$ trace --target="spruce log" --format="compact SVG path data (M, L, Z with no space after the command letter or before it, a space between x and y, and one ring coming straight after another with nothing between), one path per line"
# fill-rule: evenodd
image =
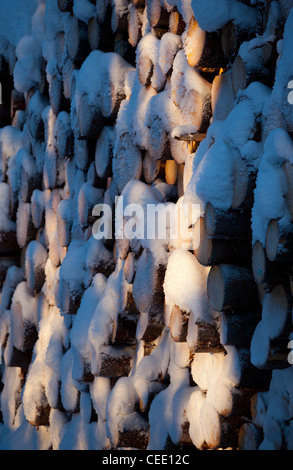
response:
M141 313L139 333L139 339L143 339L145 341L153 341L160 335L164 327L164 295L163 284L166 267L163 265L157 265L153 254L149 251L145 249L139 259L136 266L136 273L133 285L133 296L136 307Z
M20 302L12 302L11 314L12 318L12 333L13 343L16 349L20 351L32 350L38 338L38 334L36 325L31 321L25 319L22 310L23 308Z
M263 245L260 241L256 241L253 245L252 252L252 269L255 282L260 285L265 284L269 286L269 287L273 285L277 282L286 282L290 270L289 266L285 265L281 262L274 261L274 263L267 258L266 251Z
M63 93L63 81L61 76L57 75L53 75L49 84L49 92L50 102L53 112L56 116L62 111L68 109L68 103Z
M221 312L220 319L220 342L224 345L241 347L245 348L249 348L254 331L257 325L260 320L260 314L259 310L250 310L246 311L240 310L226 310L225 312Z
M101 32L99 23L96 17L93 17L89 19L88 26L88 37L89 43L91 50L95 50L99 48L100 36Z
M65 199L59 202L57 210L57 229L59 238L59 242L62 247L68 247L70 242L71 236L71 230L72 222L70 212L70 201Z
M231 209L225 210L217 208L210 203L208 203L205 209L204 217L205 227L208 236L212 238L243 239L247 239L251 238L251 234L250 213L237 209Z
M81 98L78 107L78 119L80 138L83 139L97 139L103 127L104 123L104 119L101 112L100 108L96 105L89 103L88 93L84 93Z
M189 124L195 126L199 133L205 133L209 127L212 110L211 109L211 93L202 93L195 89L190 89L185 95L183 99L180 104L181 113L182 113L183 124Z
M35 427L38 428L41 426L49 426L50 424L50 414L51 408L48 402L44 387L42 387L39 398L35 404L35 415L33 420L31 419L28 421L30 425Z
M15 89L13 89L11 93L11 118L14 118L17 111L20 110L25 111L26 109L25 97L23 93Z
M174 34L181 35L184 31L186 27L186 25L180 12L179 13L176 7L170 12L169 21L169 31Z
M77 204L79 224L82 226L86 226L88 223L88 219L92 212L94 207L98 204L103 202L104 191L100 188L96 188L87 182L81 186L78 196L78 200Z
M264 66L263 61L258 57L259 51L252 55L256 56L245 60L239 55L236 58L234 62L231 70L232 76L232 83L235 96L236 96L239 90L242 90L247 88L249 84L255 81L258 81L265 84L270 85L270 80L269 73L268 69Z
M69 113L63 111L58 114L55 124L54 128L54 132L55 144L58 155L61 159L66 157L69 158L73 155L73 132L71 131L70 118Z
M293 328L292 325L292 298L290 288L286 285L279 284L274 287L270 293L267 293L263 301L262 314L262 323L265 334L270 338L274 340L278 340L278 342L287 343L288 339Z
M151 184L157 179L160 170L161 164L160 166L160 161L153 158L152 157L148 151L146 151L144 155L143 162L143 175L146 182L146 183Z
M251 245L249 241L237 240L215 239L208 237L205 227L204 218L201 217L195 225L194 230L194 240L200 240L199 246L195 243L194 253L199 263L205 266L213 266L219 264L230 264L234 263L239 264L247 264L251 258Z
M123 33L127 31L128 19L128 0L123 0L116 4L115 0L112 2L111 23L111 28L113 33Z
M273 219L270 222L267 229L266 238L266 254L269 260L273 262L275 261L280 262L292 263L293 259L293 226L292 222L285 222L278 220Z
M111 346L104 346L101 351L99 361L99 370L98 375L101 377L107 377L114 378L127 377L131 370L135 353L136 346L113 345Z
M62 279L62 277L59 281L58 292L58 300L57 305L60 309L63 315L76 315L80 306L81 301L84 291L83 283L78 280Z
M150 157L156 160L167 159L169 152L168 141L167 136L167 132L163 122L157 115L153 120L151 124L149 135L148 144L148 150Z
M125 449L146 450L148 445L149 439L149 425L147 421L142 418L137 412L135 412L128 416L123 416L123 417L119 424L119 433L118 442L116 448Z
M136 307L133 298L132 293L128 291L127 296L126 304L124 306L123 310L118 313L117 319L117 323L113 325L113 333L111 341L116 344L122 344L129 345L137 343L136 334L136 330L139 317L139 312Z
M135 253L131 252L129 252L125 260L124 266L123 270L125 279L130 285L131 283L132 285L135 274L136 264Z
M159 28L167 31L169 26L169 13L162 7L161 0L151 0L147 2L147 17L151 26L154 28Z
M121 102L126 98L125 85L127 73L134 68L118 54L113 52L105 56L105 65L102 76L101 85L103 92L101 95L101 110L103 117L108 118L115 119L119 110ZM117 76L117 70L121 70Z
M245 212L249 212L252 208L254 203L254 192L256 184L256 180L257 172L255 168L247 164L247 162L243 159L237 153L234 159L233 182L233 189L232 208L241 210Z
M34 161L32 157L31 160L23 161L20 169L19 182L20 187L19 188L19 196L22 202L26 203L31 201L32 195L35 190L42 190L42 175L38 173L36 168L34 168Z
M253 35L252 31L244 31L231 21L223 27L220 33L221 39L221 44L224 56L228 60L232 63L235 59L239 50L240 45L246 40L250 39Z
M217 311L221 311L233 308L241 310L256 307L258 306L258 297L256 285L250 268L245 266L240 266L228 264L222 264L212 267L209 273L207 281L207 291L210 304L213 309Z
M286 342L276 339L277 340L270 339L266 332L262 321L260 321L257 326L254 332L252 339L250 348L251 350L251 363L259 370L267 371L268 372L277 369L284 369L290 367L290 364L288 360L288 337Z
M225 371L227 378L231 380L234 384L236 386L240 388L253 389L253 390L258 389L266 390L269 386L271 378L271 370L261 370L251 362L251 351L246 348L236 348L232 346L227 346L228 352L227 360L225 363Z
M211 68L216 69L216 68L220 69L224 64L223 56L218 34L214 32L210 33L201 29L193 16L183 35L183 45L189 65L201 69Z
M131 179L135 179L139 180L141 176L142 172L142 153L139 147L135 146L131 134L127 133L121 138L117 144L112 162L113 177L113 181L117 188L119 193L121 193L126 185Z
M201 321L197 321L195 326L194 349L191 351L194 353L218 353L223 351L224 349L220 341L220 337L219 332L217 325Z
M230 71L217 75L214 79L212 85L212 93L211 91L212 99L212 112L214 120L225 120L234 107L235 95L233 90L231 72Z
M31 207L30 203L24 203L20 201L17 212L16 227L16 235L18 246L22 248L31 241L35 239L36 234L37 230L33 224L31 214ZM12 235L8 243L12 243L13 240Z
M171 313L170 320L170 333L172 338L175 342L179 342L179 343L187 341L188 327L189 320L190 314L183 311L177 306L173 306Z
M74 162L78 170L80 170L83 174L89 167L94 158L94 151L95 141L93 140L80 139L75 136L73 145L74 149ZM85 178L83 178L83 179L85 183Z
M62 67L63 87L63 93L65 98L69 100L73 98L74 94L72 94L72 82L74 75L75 70L75 65L73 61L68 56L64 61L64 63Z
M72 61L78 64L82 64L91 51L88 39L88 29L87 24L80 20L71 13L70 13L64 22L65 40L66 45L68 54Z
M128 27L128 38L129 42L132 47L136 47L141 38L142 32L141 34L142 23L143 9L142 9L135 7L133 3L130 3L129 6Z
M47 259L47 251L41 243L35 240L30 242L26 250L25 257L25 271L28 289L33 293L39 292L42 288L46 278L45 273L45 267Z
M102 131L97 141L95 151L95 164L97 175L102 178L107 178L111 176L112 172L112 165L114 142L115 136L115 132L114 128L109 126L105 126Z

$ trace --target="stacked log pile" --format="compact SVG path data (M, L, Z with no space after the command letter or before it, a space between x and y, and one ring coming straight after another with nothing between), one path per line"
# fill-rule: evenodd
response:
M31 29L16 46L9 42L1 54L0 79L4 91L0 114L0 274L1 292L0 315L0 391L3 434L0 446L42 449L241 449L292 448L291 427L293 394L288 344L292 337L293 189L292 110L288 101L293 23L292 1L241 1L211 0L173 1L149 0L40 0L30 21ZM158 225L147 226L150 205L156 206ZM174 214L181 231L174 234L165 213ZM141 210L133 216L133 204L138 204ZM164 236L158 237L157 229L165 229ZM197 206L196 216L189 208Z

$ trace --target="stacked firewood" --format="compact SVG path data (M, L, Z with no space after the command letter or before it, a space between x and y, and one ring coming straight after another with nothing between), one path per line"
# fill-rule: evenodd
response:
M158 0L48 0L40 2L32 21L32 35L23 37L13 56L13 46L0 62L0 79L3 86L3 102L0 115L0 282L1 408L3 425L8 429L3 445L32 446L30 439L19 440L18 429L33 440L35 447L45 449L147 449L291 448L290 425L292 417L288 342L292 334L293 191L292 118L289 101L278 101L280 87L287 87L290 77L281 72L283 63L293 61L290 55L290 1L232 1L228 9L226 0L218 0L222 14L216 15L213 0L169 2ZM149 205L157 205L159 226L167 229L163 238L137 235L141 216L144 230ZM178 213L182 230L174 237L164 213ZM288 406L278 413L273 405L282 401L284 381ZM196 218L184 211L190 204L199 206ZM137 203L143 211L134 218L128 208ZM37 44L41 34L46 46Z

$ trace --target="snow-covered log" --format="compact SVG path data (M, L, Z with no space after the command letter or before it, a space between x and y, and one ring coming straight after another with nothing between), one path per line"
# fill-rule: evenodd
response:
M269 224L267 229L266 240L266 254L269 260L272 261L285 262L289 263L293 261L293 224L289 221L276 220L272 220Z
M95 187L88 182L81 186L78 196L78 212L79 222L81 226L87 225L88 218L92 213L94 206L98 204L103 202L104 191L101 189Z
M34 305L34 297L31 293L26 282L22 281L17 287L13 295L11 307L12 327L12 336L13 344L19 351L32 350L38 337L37 326L37 320L34 316L35 312Z
M174 34L181 35L184 31L186 27L186 25L183 19L182 14L178 11L176 7L174 7L170 13L169 20L169 31Z
M154 341L160 334L164 327L164 295L163 284L166 267L163 265L158 265L154 256L151 252L145 249L136 264L136 272L133 284L133 296L136 307L141 313L140 324L140 328L138 329L139 337L138 339L142 339L146 341Z
M139 318L139 312L136 307L134 303L133 297L131 292L127 292L126 297L126 302L122 310L118 313L117 320L116 324L113 325L113 331L112 342L116 344L123 344L128 345L137 343L136 334L137 325Z
M78 111L78 118L80 137L82 139L96 139L99 135L103 127L104 121L100 108L96 105L92 105L89 101L87 93L84 93L81 97L79 102Z
M161 164L159 160L152 158L150 152L146 151L144 155L143 160L142 167L143 165L143 175L145 180L148 184L152 184L157 178L159 173Z
M56 116L62 111L64 111L68 109L68 104L66 99L63 93L63 83L62 76L56 74L54 75L53 75L49 83L49 90L50 104L54 113Z
M227 240L223 238L210 238L205 230L204 218L201 217L195 225L194 229L195 237L200 236L200 244L194 249L194 253L198 261L205 266L211 266L219 264L247 264L251 257L251 245L249 241L233 239Z
M211 91L212 99L212 111L214 120L222 120L226 119L229 114L232 110L234 105L235 97L232 82L231 71L219 74L215 77L212 84L212 93Z
M101 377L108 377L116 379L122 377L127 377L131 370L133 362L135 351L136 346L127 346L116 344L118 345L114 345L104 346L101 351L99 361L99 371L98 375Z
M170 152L168 142L167 132L164 124L161 118L155 115L152 121L149 134L148 143L148 150L150 155L154 160L158 160L167 159Z
M292 321L291 315L292 309L292 303L291 292L288 286L279 284L273 288L271 292L266 294L263 301L262 312L262 323L264 331L268 337L281 343L286 344L288 338L292 329L291 325Z
M68 113L62 110L58 115L55 124L54 128L54 132L55 144L57 152L60 158L70 158L72 155L72 141L73 141L71 128L70 123L70 117Z
M288 342L284 343L284 341L270 338L267 334L262 319L258 324L254 332L251 342L250 350L251 352L251 363L260 370L269 372L275 369L285 369L291 366L288 361L288 347L287 349Z
M249 349L245 348L237 348L232 346L228 347L228 345L225 349L229 348L230 352L228 355L228 361L226 366L227 376L234 382L236 386L242 388L255 389L259 388L260 389L266 390L270 382L271 376L271 371L267 370L261 370L251 362L250 356L251 354Z
M255 282L259 285L262 284L273 285L277 282L282 282L287 281L290 269L286 267L286 263L274 261L269 260L266 253L266 249L262 243L258 240L253 244L252 253L252 269Z
M79 19L73 14L69 12L69 14L64 21L65 43L67 50L69 56L74 63L80 64L84 61L90 52L90 47L88 39L88 29L87 24Z
M170 319L170 332L172 339L176 342L186 342L187 338L189 317L190 315L183 311L177 306L175 305L172 309Z
M195 18L192 18L183 35L183 45L189 65L193 67L197 67L199 69L220 69L224 63L220 41L217 33L208 33L200 28Z
M197 70L188 64L184 50L177 52L177 53L173 63L173 69L171 77L171 94L174 104L181 109L183 122L182 124L195 126L198 132L203 132L207 129L211 116L211 92L212 86Z
M236 158L234 159L233 182L233 189L232 208L237 208L244 212L251 211L254 201L254 189L255 191L257 173L256 168L250 164L242 158L240 158L236 152Z
M32 221L31 210L31 203L24 203L20 201L17 211L16 226L16 232L17 242L20 248L22 248L31 241L35 239L36 234L37 230L34 225Z
M130 3L128 9L129 9L128 24L128 38L129 42L132 47L136 47L141 38L141 31L143 18L143 14L144 10L141 8L136 7L133 3Z
M45 266L47 259L47 251L41 243L34 240L35 241L30 242L26 250L25 269L28 289L33 293L39 292L43 286L45 279Z
M19 90L13 89L11 93L11 118L14 118L17 111L22 110L20 111L24 111L26 108L25 98L24 93L17 91Z
M95 151L95 164L97 175L102 178L106 178L111 176L112 172L112 164L114 145L115 133L115 129L109 126L104 126L100 135L97 141Z
M259 321L261 316L259 310L250 310L246 311L240 310L236 309L226 310L225 312L221 312L220 321L220 338L221 344L231 346L249 348L254 331Z
M19 182L20 186L19 190L19 194L18 194L20 198L24 203L32 201L31 200L32 195L35 190L40 190L42 187L42 175L38 173L35 161L33 157L27 152L23 151L22 153L22 157L20 165L19 174Z
M91 50L94 50L98 49L100 40L100 33L101 35L100 27L99 23L96 17L93 17L89 20L88 25L88 37L89 43Z
M158 28L168 30L169 24L169 14L167 10L163 7L161 0L150 0L147 4L147 17L150 24L153 28Z
M209 237L214 238L239 239L246 239L251 237L250 214L249 212L245 212L238 209L221 210L210 203L208 203L205 209L204 218L206 231Z
M117 145L114 149L114 154L112 162L113 176L114 181L120 193L123 189L130 180L135 179L139 180L141 176L142 172L142 153L140 149L133 144L133 140L130 134L125 134L119 141Z
M119 55L115 53L109 53L104 55L104 68L101 79L101 85L103 92L101 95L101 109L102 115L106 118L111 118L116 117L122 100L126 98L125 85L126 77L129 71L134 68Z
M247 309L257 306L258 300L256 285L250 268L249 267L225 264L214 266L210 270L207 282L207 289L210 303L213 309L217 311L221 311L232 308L235 309Z

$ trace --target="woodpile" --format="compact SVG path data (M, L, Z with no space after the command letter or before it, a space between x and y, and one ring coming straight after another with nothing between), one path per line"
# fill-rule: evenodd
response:
M39 431L39 447L50 449L259 449L292 449L292 372L288 344L292 337L293 194L292 111L284 96L290 77L292 30L292 2L235 1L226 9L226 0L218 0L220 15L213 11L214 0L194 0L191 5L184 1L175 5L159 0L54 0L40 3L34 22L43 20L46 45L41 50L34 35L22 38L22 48L11 45L11 57L0 55L0 81L3 86L0 110L0 353L0 386L2 421L10 430L9 440L19 428ZM200 208L196 215L189 210L196 205ZM28 68L24 67L26 53L30 59Z

